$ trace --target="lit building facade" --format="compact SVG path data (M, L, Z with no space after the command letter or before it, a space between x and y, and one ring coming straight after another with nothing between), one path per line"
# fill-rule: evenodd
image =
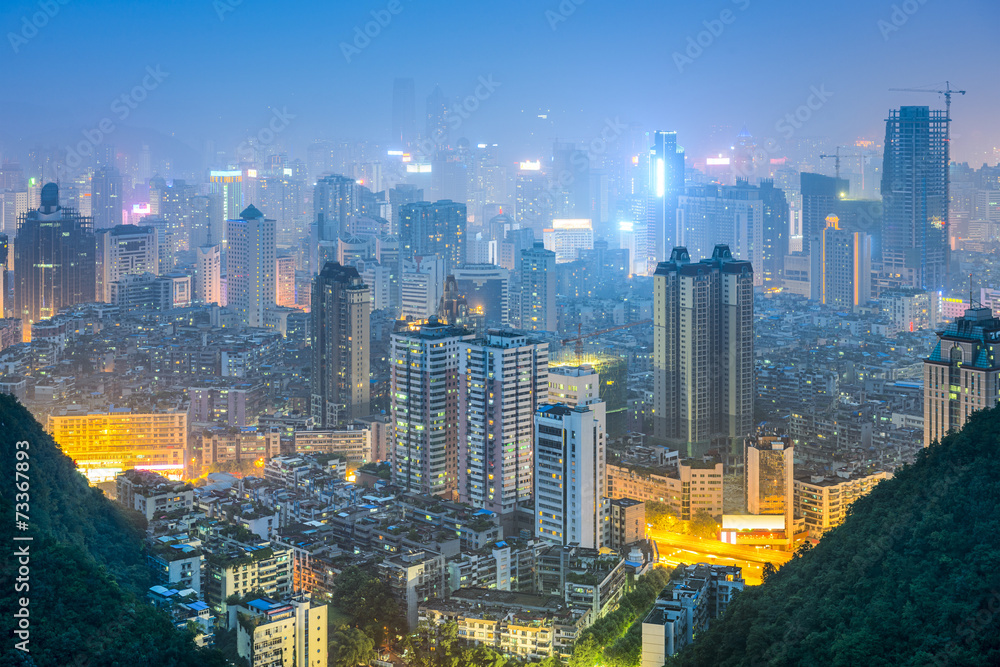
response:
M521 328L526 330L555 332L558 328L557 306L556 302L557 290L556 254L544 248L544 243L535 242L533 248L522 251L520 271L521 285Z
M317 425L326 428L367 415L370 411L370 323L371 299L369 290L354 267L345 267L333 262L327 264L316 278L311 302L312 370L312 414Z
M390 413L393 430L393 441L390 447L393 483L408 491L451 497L457 492L458 471L459 425L462 413L459 405L461 362L465 344L474 337L464 329L442 325L432 320L417 331L393 334L390 345L391 400Z
M924 360L924 445L939 442L949 433L961 430L973 412L995 406L1000 400L1000 319L994 317L990 308L976 307L967 309L964 316L957 318L938 334L939 340L929 357Z
M461 414L458 459L458 488L460 501L501 514L513 512L518 504L531 498L533 491L533 450L534 430L532 416L539 405L547 400L548 380L548 345L514 332L493 330L487 333L484 338L465 344L462 358L460 402Z
M185 471L185 456L187 437L187 412L146 413L115 412L109 414L53 414L48 417L47 430L66 455L73 459L79 469L92 483L114 480L118 474L132 469L151 470L171 479L180 479Z
M228 220L227 282L226 291L227 307L236 313L243 325L251 327L264 327L265 310L275 305L276 231L275 220L265 218L262 212L251 205L240 214L240 218Z
M110 285L125 275L148 273L155 275L159 274L159 254L156 229L150 226L118 225L112 228L97 231L97 298L104 302L110 302Z
M654 276L654 391L652 412L655 438L679 449L683 456L699 457L711 449L722 448L738 456L744 438L751 432L754 391L753 362L753 269L750 262L734 259L727 245L718 245L710 258L693 264L685 247L675 248L669 261L659 263Z

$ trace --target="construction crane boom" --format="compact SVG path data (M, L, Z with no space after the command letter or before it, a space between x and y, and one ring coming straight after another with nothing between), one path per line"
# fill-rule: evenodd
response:
M864 158L865 156L860 153L849 154L841 155L840 150L841 146L837 146L836 149L835 154L820 154L819 159L834 158L835 160L835 173L838 180L840 179L840 173L841 157L855 157Z
M950 82L946 81L945 90L925 89L899 88L890 88L889 91L902 92L915 92L941 94L944 95L946 104L946 141L950 139L950 116L951 98L952 94L966 95L966 90L955 90L950 87Z
M652 324L652 319L647 319L609 328L584 334L581 333L582 328L582 324L578 324L578 335L575 337L561 340L561 344L564 345L575 342L575 350L578 366L582 356L582 345L584 339L601 335L608 333L641 325Z

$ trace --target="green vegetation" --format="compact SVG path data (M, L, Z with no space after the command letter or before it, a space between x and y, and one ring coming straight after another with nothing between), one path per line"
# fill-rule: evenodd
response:
M659 530L692 535L712 539L716 539L718 535L719 525L716 519L704 510L697 511L690 521L680 519L674 509L668 504L655 501L647 501L645 504L646 520L654 529Z
M352 667L369 664L376 656L375 648L372 639L359 629L342 626L334 631L329 639L329 659L328 664L334 667Z
M388 583L372 570L355 566L347 567L336 579L332 599L334 606L339 610L350 615L351 625L363 631L379 647L403 633L406 628L406 620L394 596Z
M166 615L141 601L151 583L142 548L145 522L140 514L122 509L91 487L29 413L10 395L0 394L0 449L7 482L0 487L0 512L12 522L16 503L25 502L24 497L15 499L16 492L29 494L28 529L22 535L34 537L29 544L30 589L19 591L7 584L0 595L0 607L11 612L3 615L3 635L9 639L0 655L1 664L33 664L39 667L77 665L125 665L220 666L224 664L221 652L196 648L190 635L176 630ZM30 598L30 657L14 648L15 611L20 597ZM18 566L17 558L7 557L0 568L0 580L14 583ZM21 490L14 487L16 463L20 463L29 484ZM27 449L15 447L20 440L30 443ZM17 459L16 451L29 454Z
M1000 665L1000 525L997 509L1000 487L1000 407L974 414L965 429L922 451L915 462L853 504L845 523L826 534L819 544L767 576L765 585L749 588L734 600L723 620L704 633L670 664L679 666L794 665Z
M458 640L457 625L453 620L436 628L420 627L416 632L409 635L403 641L406 663L409 667L514 667L520 664L514 659L508 658L494 649L485 646L471 647ZM546 667L555 667L559 664L550 659L541 663Z
M576 643L569 667L591 667L595 665L604 665L608 667L635 667L640 663L642 642L641 623L659 594L670 579L670 570L657 566L638 579L634 588L621 599L616 610L606 615L581 633Z

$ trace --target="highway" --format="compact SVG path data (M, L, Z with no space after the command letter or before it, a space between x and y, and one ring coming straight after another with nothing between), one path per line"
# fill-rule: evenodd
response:
M650 530L649 535L657 544L661 563L672 567L684 563L711 563L725 565L735 565L742 568L744 578L749 585L760 585L763 565L769 562L777 568L792 559L792 553L762 548L728 544L717 541L672 532Z

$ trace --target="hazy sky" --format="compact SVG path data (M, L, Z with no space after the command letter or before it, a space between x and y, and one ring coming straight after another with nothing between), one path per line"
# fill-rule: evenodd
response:
M455 99L475 94L481 77L494 83L456 134L474 141L498 142L526 154L556 138L584 141L597 137L608 119L639 123L647 129L676 129L691 156L719 147L709 139L712 126L728 126L733 136L744 122L757 138L783 139L782 119L810 101L814 104L795 136L826 136L841 144L864 136L881 142L887 109L904 103L944 107L939 95L888 92L888 87L937 87L946 80L969 93L953 101L953 158L981 164L1000 143L997 28L1000 24L1000 1L880 0L794 3L759 0L716 0L709 2L561 1L445 2L425 0L293 2L250 0L111 1L107 0L3 0L0 16L4 39L0 47L0 153L14 155L37 143L66 145L108 118L115 124L110 141L140 136L160 146L170 137L200 152L207 138L230 150L244 137L269 125L275 108L293 116L278 138L294 157L303 157L306 143L314 137L384 139L390 132L392 77L413 77L416 83L418 130L423 128L424 99L435 83ZM386 24L368 44L354 37L374 20L372 11Z

